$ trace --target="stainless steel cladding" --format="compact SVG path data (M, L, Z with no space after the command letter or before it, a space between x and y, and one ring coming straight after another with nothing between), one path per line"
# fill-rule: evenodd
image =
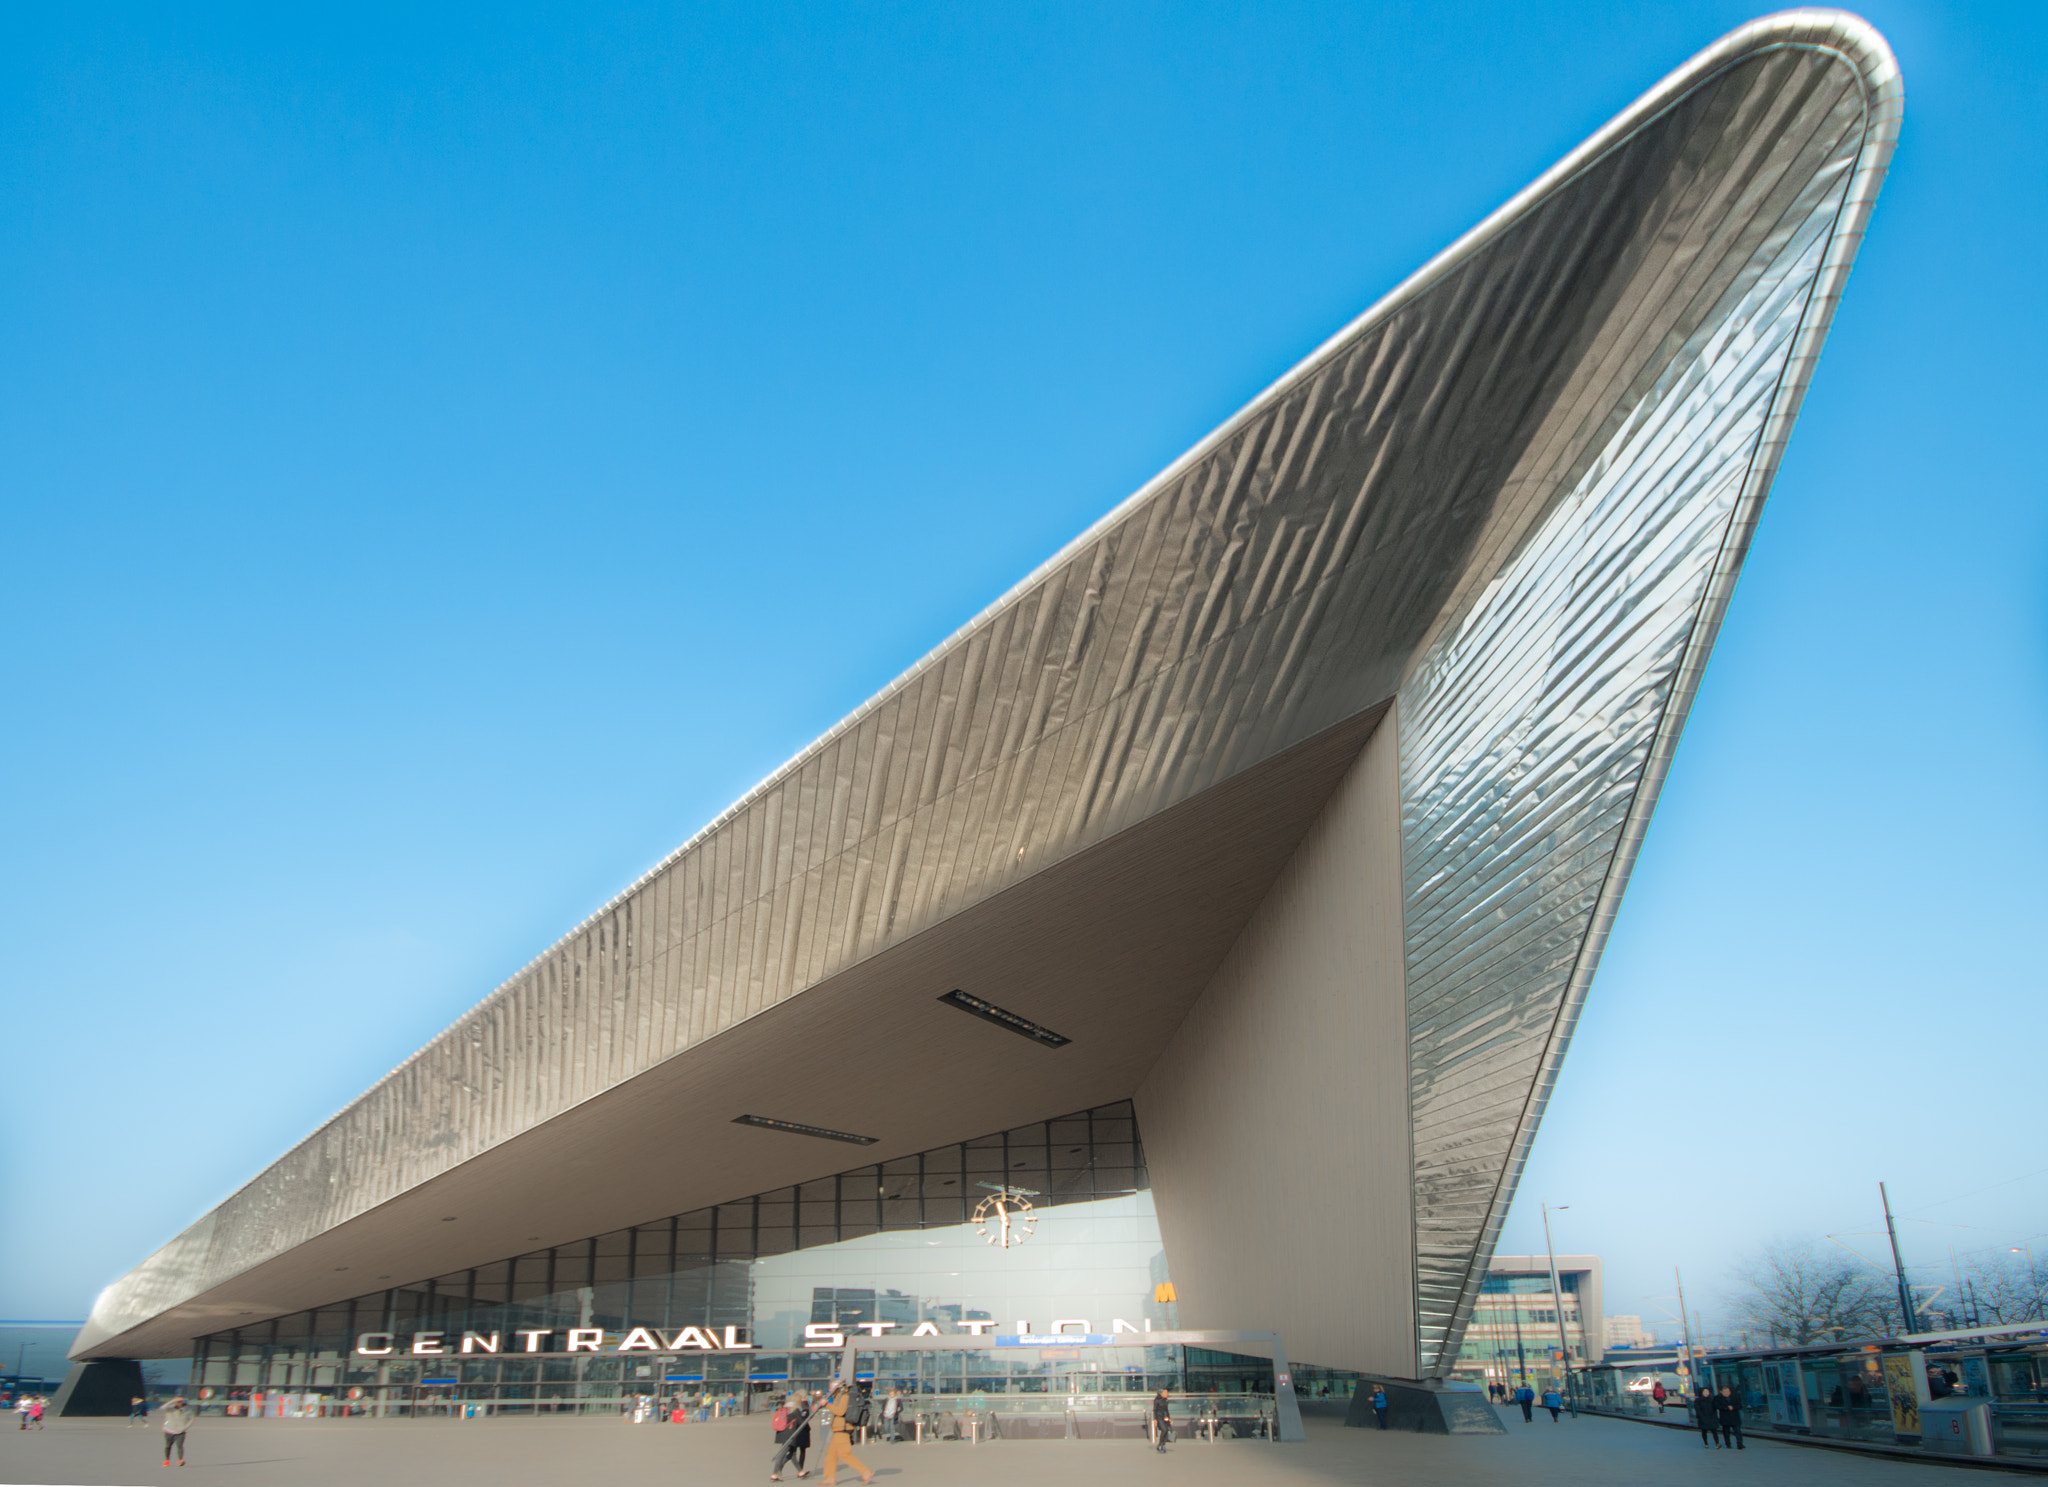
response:
M1398 697L1411 1089L1418 1376L1448 1368L1899 127L1899 77L1880 37L1841 12L1797 11L1746 26L1683 68L462 1018L396 1071L103 1295L74 1351L109 1350L151 1318L404 1195L953 916Z
M1603 315L1583 394L1561 401L1518 478L1534 517L1512 535L1514 551L1434 637L1401 693L1419 1372L1440 1375L1452 1362L1765 495L1898 132L1901 98L1896 66L1875 35L1837 15L1798 12L1739 32L1716 49L1727 61L1685 86L1659 119L1587 169L1571 193L1609 202L1646 187L1628 284Z

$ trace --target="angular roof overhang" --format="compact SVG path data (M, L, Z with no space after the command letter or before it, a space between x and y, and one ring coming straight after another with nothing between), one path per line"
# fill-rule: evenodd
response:
M840 1169L844 1150L730 1124L743 1109L881 1137L877 1155L915 1150L1129 1093L1380 716L1399 695L1409 894L1420 1310L1425 1354L1454 1347L1896 135L1900 87L1880 37L1841 12L1801 11L1745 26L1682 68L302 1143L101 1295L73 1356L152 1356L182 1350L194 1334L351 1295L384 1273L406 1280ZM1050 1053L934 1002L956 984L1075 1037ZM1527 633L1569 631L1511 707L1486 692ZM1574 597L1607 596L1604 615L1551 602L1528 566L1567 553ZM1617 471L1635 471L1619 537L1593 519ZM1582 683L1624 663L1643 667L1611 707ZM1669 519L1669 567L1638 538ZM1667 616L1654 631L1617 622L1647 605ZM1569 777L1598 765L1602 788L1583 799Z

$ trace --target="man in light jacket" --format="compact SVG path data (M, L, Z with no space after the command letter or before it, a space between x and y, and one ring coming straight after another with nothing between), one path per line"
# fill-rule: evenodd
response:
M172 1398L160 1416L160 1426L164 1434L164 1466L169 1468L174 1449L179 1467L185 1466L185 1438L193 1420L193 1414L186 1399L181 1396Z
M822 1476L824 1487L833 1487L837 1477L837 1469L842 1463L859 1473L864 1487L873 1481L873 1473L853 1454L852 1436L866 1422L865 1408L855 1404L855 1391L842 1383L835 1387L829 1407L829 1440Z

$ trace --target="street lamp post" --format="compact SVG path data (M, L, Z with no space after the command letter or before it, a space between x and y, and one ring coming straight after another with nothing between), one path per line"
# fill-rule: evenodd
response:
M1565 1377L1565 1391L1567 1404L1576 1419L1575 1389L1572 1377L1570 1347L1565 1327L1561 1288L1551 1235L1548 1207L1545 1203L1542 1207L1550 1279L1553 1291L1554 1309ZM1581 1309L1580 1323L1582 1334L1584 1330L1584 1317ZM1561 1205L1559 1211L1566 1211L1570 1205Z
M1522 1334L1519 1297L1511 1290L1507 1294L1511 1318L1513 1322L1515 1334L1517 1366L1517 1387L1527 1383L1526 1370L1526 1358Z
M1697 1355L1693 1339L1694 1334L1684 1295L1681 1268L1674 1266L1674 1276L1677 1289L1686 1360L1686 1366L1684 1371L1688 1405L1696 1398L1698 1379Z

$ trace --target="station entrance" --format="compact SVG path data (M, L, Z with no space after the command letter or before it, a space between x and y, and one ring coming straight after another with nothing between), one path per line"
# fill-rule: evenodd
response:
M870 1389L879 1415L893 1393L905 1435L972 1440L1027 1437L1096 1438L1147 1433L1152 1397L1166 1388L1177 1430L1214 1439L1255 1438L1294 1443L1305 1439L1291 1370L1278 1333L1260 1331L1178 1330L1122 1334L1076 1333L847 1339L823 1388L846 1384ZM1206 1388L1189 1389L1183 1358L1197 1352L1241 1362ZM807 1392L806 1383L796 1380L789 1392ZM1020 1380L1015 1364L1029 1369ZM998 1386L976 1388L977 1379Z

